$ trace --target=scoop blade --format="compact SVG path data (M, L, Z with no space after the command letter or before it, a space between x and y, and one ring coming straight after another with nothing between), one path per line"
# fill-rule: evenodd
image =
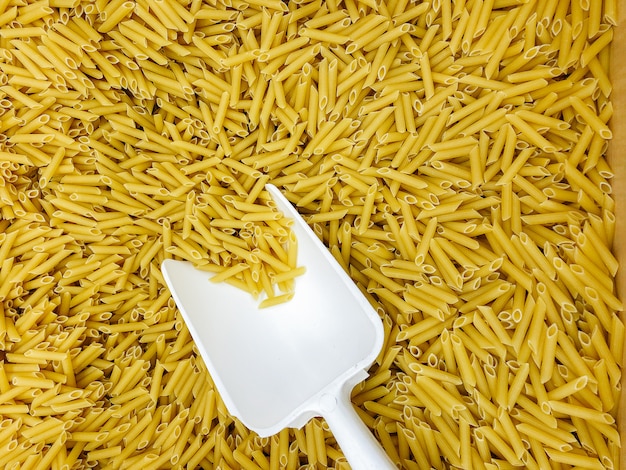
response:
M250 294L225 283L213 283L208 280L213 274L196 269L189 262L165 260L162 266L163 275L210 374L229 412L261 436L271 436L285 427L300 427L313 416L319 415L320 399L328 390L334 390L346 383L353 385L367 376L365 372L377 356L383 344L383 328L379 316L357 287L294 208L275 186L267 185L267 189L280 211L294 222L292 227L298 242L298 266L306 266L306 272L296 279L293 299L285 303L259 310L258 303Z

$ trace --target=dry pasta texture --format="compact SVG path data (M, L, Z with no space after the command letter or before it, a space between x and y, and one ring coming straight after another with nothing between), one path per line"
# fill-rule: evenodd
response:
M609 77L610 48L617 22L617 0L433 0L429 2L345 0L0 0L0 467L68 469L244 468L249 469L348 468L344 457L322 419L262 440L226 412L158 269L164 258L185 259L250 292L267 306L287 298L297 285L296 240L262 188L272 182L291 200L382 316L386 345L353 397L359 413L400 468L528 469L619 468L620 436L615 422L620 398L624 332L614 280L619 265L611 249L617 238L611 168L606 159L613 109Z

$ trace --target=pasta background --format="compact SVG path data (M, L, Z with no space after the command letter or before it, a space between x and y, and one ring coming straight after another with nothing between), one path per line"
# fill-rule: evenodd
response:
M612 113L609 48L617 21L616 2L484 0L418 2L234 0L197 1L5 0L0 3L0 462L3 468L298 468L348 465L322 420L313 420L300 430L286 430L268 439L257 438L227 413L164 284L158 267L165 256L189 260L257 293L291 289L289 272L295 265L286 221L278 220L262 188L267 181L281 187L378 310L385 325L386 345L352 399L391 457L404 468L619 468L619 434L615 423L620 397L624 331L614 279L619 264L612 252L616 225L611 169L605 158Z

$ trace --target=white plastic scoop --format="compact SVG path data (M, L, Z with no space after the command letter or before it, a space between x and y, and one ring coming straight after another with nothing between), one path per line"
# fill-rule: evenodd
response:
M268 190L280 211L294 221L293 229L298 241L298 266L306 266L306 273L296 279L295 296L286 303L259 310L257 301L247 293L225 283L212 283L207 280L212 274L195 269L189 262L165 260L161 268L166 282L223 400L230 413L263 438L272 435L287 427L302 427L313 416L323 416L353 469L371 469L382 470L396 468L352 406L349 395L354 385L367 377L366 370L373 362L383 345L383 328L380 318L352 281L301 217L275 186L267 185Z

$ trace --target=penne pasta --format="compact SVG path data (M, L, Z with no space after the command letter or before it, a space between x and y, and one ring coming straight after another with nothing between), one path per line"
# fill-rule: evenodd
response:
M188 259L214 280L249 291L261 308L289 301L306 266L298 265L297 240L264 191L266 182L278 185L380 314L386 335L383 348L352 398L358 412L397 465L408 468L615 468L619 466L617 415L620 391L624 328L616 282L619 269L619 192L607 151L618 117L609 49L618 36L617 2L492 0L412 2L338 1L154 2L51 0L47 2L0 2L0 346L5 352L0 363L0 465L4 468L128 468L202 467L275 469L314 465L342 468L348 464L323 420L262 440L227 413L157 268L165 258Z

